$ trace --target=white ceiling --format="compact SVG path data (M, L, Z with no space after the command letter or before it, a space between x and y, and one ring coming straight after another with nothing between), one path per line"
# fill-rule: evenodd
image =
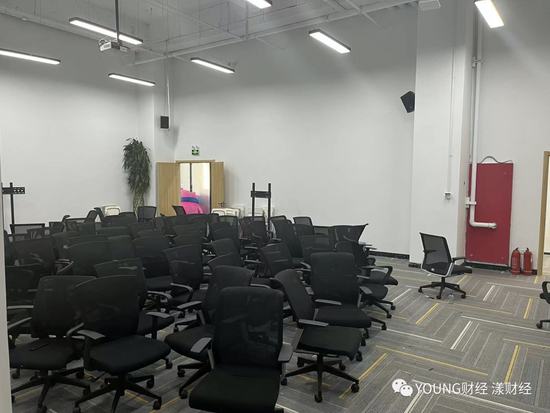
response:
M363 7L365 18L365 24L378 24L376 17L379 9L395 9L416 6L416 0L273 0L273 7L261 10L243 0L119 0L121 31L144 39L145 43L138 50L137 62L163 58L166 52L171 57L181 56L187 53L236 42L249 38L258 38L262 41L262 36L299 27L304 27L328 20L345 18L360 14L357 9ZM0 0L0 13L7 14L93 38L99 37L71 25L67 22L73 17L79 17L110 27L115 27L114 0Z

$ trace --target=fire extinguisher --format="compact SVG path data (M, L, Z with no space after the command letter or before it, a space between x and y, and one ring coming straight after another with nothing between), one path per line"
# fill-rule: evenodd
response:
M532 252L527 248L524 254L523 265L523 274L526 275L532 275Z
M512 251L511 260L511 271L512 275L520 275L521 271L520 265L521 261L521 255L519 251L519 247Z

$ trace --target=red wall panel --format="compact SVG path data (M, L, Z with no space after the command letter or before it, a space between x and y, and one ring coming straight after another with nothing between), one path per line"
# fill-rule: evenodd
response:
M503 164L478 164L476 199L476 212L475 221L480 222L497 222L496 230L485 228L474 228L467 223L466 240L466 255L468 260L477 262L509 265L510 249L510 238L513 178L513 163Z

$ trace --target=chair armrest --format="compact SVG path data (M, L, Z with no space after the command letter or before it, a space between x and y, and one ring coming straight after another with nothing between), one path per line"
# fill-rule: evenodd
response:
M72 262L60 270L58 271L56 275L68 275L73 266L73 264Z
M247 260L249 259L245 260L244 261L245 264L249 264L260 265L261 263L261 261L257 260Z
M31 310L35 308L34 307L33 305L16 305L12 306L9 306L8 305L7 310L14 310L27 309Z
M360 286L361 293L367 295L371 295L372 293L372 291L368 288L364 286Z
M105 338L105 336L97 332L90 330L83 329L78 331L78 334L86 337L95 341L100 339Z
M8 332L13 329L22 325L26 324L32 320L32 317L27 317L11 324L8 324L7 328Z
M293 354L293 348L290 344L283 343L278 358L278 362L281 363L286 363L290 362L291 359Z
M170 294L164 292L152 291L147 291L147 294L152 296L156 296L160 298L165 298L169 300L173 298L172 297Z
M193 301L191 302L185 303L178 306L177 305L178 310L198 309L202 307L202 302L200 301Z
M208 338L204 337L206 338L202 338L196 342L193 346L190 351L194 353L200 353L206 348L210 348L212 340L212 338Z
M323 322L311 320L307 320L299 319L297 323L299 328L301 328L305 326L326 327L330 324Z
M357 275L357 278L365 280L370 280L370 277L362 275Z
M388 283L389 278L393 271L393 267L391 266L367 266L363 267L360 267L369 270L388 270L382 279L379 284L384 285Z
M183 288L187 290L191 294L193 294L194 291L193 288L187 285L175 283L171 283L170 286L178 288Z
M241 248L245 249L250 250L258 250L258 247L256 246L244 246Z
M322 299L316 299L315 302L315 304L324 304L334 306L341 306L342 304L341 302L332 300Z
M452 262L460 261L464 261L468 258L466 257L454 257L453 259L452 257Z
M251 283L250 286L253 287L258 287L267 289L271 289L271 287L267 285L261 284L257 284Z
M168 319L168 318L172 317L171 315L166 313L158 312L152 311L154 312L147 312L146 315L158 318Z
M300 266L301 264L304 268L303 267L302 271L311 272L311 265L308 264L304 262L300 262Z
M313 289L309 286L304 287L306 288L306 292L311 296L315 295L314 294L314 293Z
M81 323L76 326L72 328L66 333L66 337L70 339L76 333L80 330L81 330L84 325L85 324Z
M278 243L282 242L280 238L273 237L275 238L271 238L271 241Z

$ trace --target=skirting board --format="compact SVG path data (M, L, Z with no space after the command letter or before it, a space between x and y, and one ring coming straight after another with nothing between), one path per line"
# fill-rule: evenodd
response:
M377 256L393 258L404 259L408 259L411 257L407 254L395 253L379 251L370 251L369 254L371 256Z
M472 262L466 262L465 265L475 268L492 270L499 271L510 271L510 267L506 266L491 264ZM421 268L421 264L417 263L409 262L408 266L410 267L417 268ZM537 275L537 271L538 270L534 269L532 271L533 275Z

